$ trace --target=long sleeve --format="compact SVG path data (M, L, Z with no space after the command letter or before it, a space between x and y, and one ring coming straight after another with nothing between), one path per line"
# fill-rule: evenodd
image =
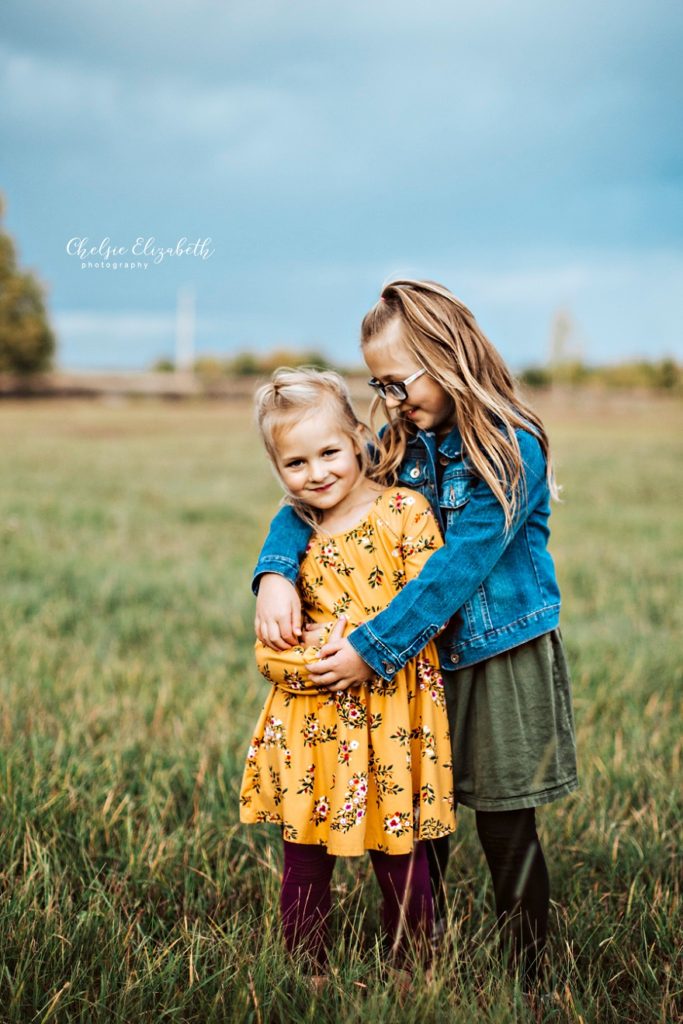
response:
M272 520L268 535L261 550L252 580L252 591L257 594L261 575L268 573L275 573L283 576L294 584L298 576L300 564L303 559L312 532L310 526L300 519L292 507L285 505Z
M307 665L319 660L321 648L327 636L326 632L324 637L318 644L305 648L301 645L289 648L284 651L276 651L266 646L258 639L255 644L255 655L259 671L267 680L292 693L304 692L308 690L318 690L313 685L307 671Z
M411 579L384 611L355 629L349 636L350 642L360 656L378 675L389 678L419 652L441 627L472 595L491 571L524 522L539 503L547 498L546 466L541 447L536 438L528 432L520 431L518 435L524 468L524 485L521 490L518 510L511 528L506 532L502 507L486 483L480 480L472 490L469 500L454 524L446 531L445 545L431 556L416 578Z

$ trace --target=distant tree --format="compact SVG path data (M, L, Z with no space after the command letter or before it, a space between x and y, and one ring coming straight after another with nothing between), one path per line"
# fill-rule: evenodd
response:
M18 271L14 241L0 226L0 372L28 374L47 369L51 366L55 348L55 337L48 323L41 285L31 272ZM4 199L0 194L0 222L4 214Z
M680 369L674 360L670 358L665 358L656 365L655 376L656 386L665 389L672 389L677 388L681 381Z
M546 388L550 386L552 382L552 374L550 370L544 367L532 366L523 370L519 376L522 383L531 388Z
M328 359L322 354L316 351L299 351L288 349L280 349L267 353L240 352L225 362L225 370L228 374L240 376L271 374L276 368L282 366L296 367L301 366L314 366L320 369L329 369L331 365Z
M153 363L152 368L153 371L158 372L169 373L174 371L175 365L172 359L168 357L160 357Z
M199 356L194 362L193 367L194 372L199 375L206 378L215 379L225 375L225 363L217 357L209 355Z
M239 353L228 361L226 365L227 372L239 376L247 376L259 374L262 370L262 365L258 358L252 353L246 352Z
M275 350L261 358L261 369L269 374L281 366L289 366L295 368L301 366L311 366L322 370L332 368L329 360L322 354L316 351L308 350L300 351L282 348Z

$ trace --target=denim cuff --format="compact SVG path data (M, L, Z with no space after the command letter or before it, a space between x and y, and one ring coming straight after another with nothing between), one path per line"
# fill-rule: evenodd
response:
M374 673L389 681L401 667L397 662L394 654L375 636L367 623L358 627L349 634L348 640L362 659L371 667Z
M274 573L282 576L287 579L290 583L295 584L299 573L299 563L286 557L275 555L266 555L261 557L254 571L252 582L252 590L255 596L258 594L259 585L261 576L268 573Z

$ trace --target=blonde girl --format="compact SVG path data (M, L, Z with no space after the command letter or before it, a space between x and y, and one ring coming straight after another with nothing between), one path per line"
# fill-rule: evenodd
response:
M336 856L359 856L368 850L383 896L383 920L390 948L405 950L400 938L423 939L431 932L433 910L425 840L447 836L454 828L451 751L443 687L435 644L427 643L389 679L368 673L362 683L334 692L313 682L310 672L326 639L339 640L347 623L352 629L385 608L442 544L429 501L404 485L385 487L386 472L369 461L370 430L356 418L343 380L335 373L281 370L256 395L257 420L266 450L286 491L287 506L312 532L298 573L297 592L312 628L307 642L277 652L256 641L257 666L271 685L251 741L241 789L241 821L248 823L271 822L281 826L284 845L284 869L281 893L282 923L288 950L301 952L317 974L324 974L327 958L331 876Z
M490 868L501 935L528 987L537 981L546 939L549 901L548 870L536 830L535 808L564 796L578 786L570 681L559 628L560 594L548 548L550 499L556 495L548 438L541 420L517 392L511 373L466 306L446 288L431 281L397 280L387 285L361 326L361 347L372 376L370 383L388 422L382 434L379 467L425 495L441 525L445 544L384 611L322 648L320 661L310 676L333 693L374 673L388 680L435 634L444 616L451 620L438 645L450 717L456 801L475 810L478 833ZM276 649L292 642L301 626L297 596L291 586L307 539L307 526L290 511L282 511L275 520L256 569L258 636ZM442 879L448 856L448 838L430 844L430 868L439 911L443 911Z

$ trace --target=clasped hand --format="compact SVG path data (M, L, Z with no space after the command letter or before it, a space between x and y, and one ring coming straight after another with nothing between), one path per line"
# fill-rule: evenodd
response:
M283 577L276 574L266 574L261 578L257 601L255 623L256 636L267 646L280 651L297 644L312 645L320 641L322 627L314 623L302 630L300 600L295 588ZM307 671L316 685L325 686L332 692L344 690L350 686L366 682L374 676L372 670L343 635L347 622L345 615L336 620L325 644L320 651L320 661L307 665Z

